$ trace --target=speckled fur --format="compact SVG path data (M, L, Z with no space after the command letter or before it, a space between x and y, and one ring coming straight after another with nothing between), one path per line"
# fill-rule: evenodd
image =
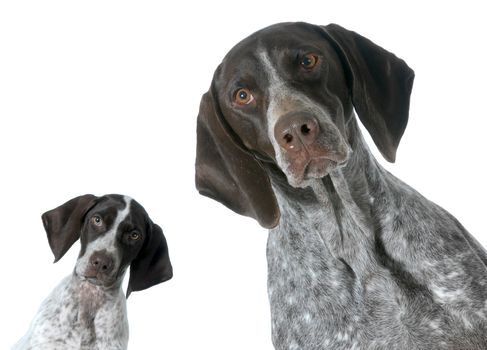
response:
M487 349L487 256L485 251L465 229L447 212L425 198L382 168L369 152L353 118L349 129L355 142L350 160L346 167L332 171L329 176L314 182L311 187L304 189L293 188L276 172L269 170L281 212L280 224L270 231L267 250L268 262L268 289L272 315L273 342L277 350L317 349Z
M98 285L91 283L85 278L81 276L88 267L87 262L92 254L102 249L111 251L118 267L112 270L117 273L122 258L118 250L114 249L115 243L115 234L120 223L125 219L129 212L131 198L124 196L124 209L118 210L117 219L112 229L108 233L88 244L86 252L79 256L73 274L67 277L59 284L42 304L27 333L11 350L19 350L123 350L127 349L129 333L126 306L126 299L121 287L126 268L114 278L114 282L110 286Z
M407 124L410 96L414 74L405 62L357 34L337 25L317 26L305 23L279 23L260 30L238 43L225 57L216 71L209 92L203 96L197 127L198 132L196 170L197 187L202 194L219 201L238 213L252 217L265 227L270 227L267 249L268 265L268 291L271 309L273 343L277 350L408 350L425 349L474 350L487 349L487 253L475 239L446 211L425 198L382 168L368 149L358 126L360 120L385 158L394 162L397 147ZM242 100L240 91L253 98Z
M27 334L14 346L12 350L68 350L73 349L91 350L126 349L128 341L128 326L125 297L121 288L106 290L101 286L96 286L73 275L63 280L43 303L33 321Z

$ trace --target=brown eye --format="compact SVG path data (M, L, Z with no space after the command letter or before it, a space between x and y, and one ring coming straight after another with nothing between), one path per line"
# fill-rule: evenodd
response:
M254 100L254 98L250 91L251 90L249 90L245 88L240 88L242 89L238 89L235 94L235 102L239 105L247 105L253 102Z
M312 54L307 54L303 56L300 62L300 65L307 70L309 70L315 67L318 62L318 58L316 55Z
M100 216L98 215L94 215L91 219L92 223L96 226L99 227L103 225L103 222Z
M141 236L138 232L134 231L129 234L129 239L133 241L139 240L141 237Z

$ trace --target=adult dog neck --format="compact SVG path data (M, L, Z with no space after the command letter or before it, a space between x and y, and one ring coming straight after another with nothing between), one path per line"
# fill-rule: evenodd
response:
M333 257L345 263L356 273L370 274L370 266L376 266L374 255L377 236L385 224L377 218L387 219L393 217L392 213L397 211L394 196L394 187L401 182L383 169L369 150L354 118L350 121L348 129L350 144L352 151L347 165L333 171L328 175L315 181L308 187L303 189L291 187L283 178L283 174L270 171L271 180L281 213L280 224L270 232L276 231L280 234L313 234L320 239L314 243L320 244ZM364 266L368 266L368 272L362 270Z

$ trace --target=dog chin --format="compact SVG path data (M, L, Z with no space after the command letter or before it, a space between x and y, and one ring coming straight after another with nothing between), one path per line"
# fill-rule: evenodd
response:
M111 288L116 282L116 280L110 279L102 279L95 276L96 277L89 276L79 275L79 278L84 282L86 282L92 285L105 288Z
M346 165L346 162L340 163L340 164L335 161L325 158L319 158L317 159L311 159L301 172L298 173L294 172L287 175L288 181L290 185L296 188L305 188L310 186L315 180L320 179L326 176L331 172Z

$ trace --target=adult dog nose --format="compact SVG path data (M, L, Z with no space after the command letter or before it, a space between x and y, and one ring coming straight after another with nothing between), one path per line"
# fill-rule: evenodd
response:
M317 121L314 117L304 114L296 114L288 114L280 118L276 124L274 130L274 136L280 147L289 152L298 152L315 142L319 132L319 126Z
M111 272L113 268L114 264L113 258L106 253L98 251L94 252L90 258L90 263L93 269L98 272L104 273L106 274Z

